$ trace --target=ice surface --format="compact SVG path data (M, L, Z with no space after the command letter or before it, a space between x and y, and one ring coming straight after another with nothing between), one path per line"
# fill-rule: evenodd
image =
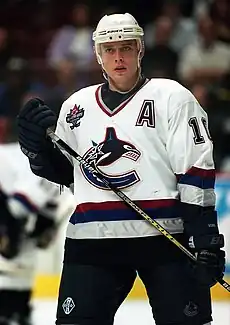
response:
M126 300L117 312L114 325L125 325L129 324L136 325L153 325L155 324L152 319L151 310L149 306L147 301ZM34 303L34 311L33 315L34 321L34 325L54 325L55 319L56 306L56 302L52 300L35 300ZM213 321L212 325L230 325L230 301L228 302L217 302L213 303Z

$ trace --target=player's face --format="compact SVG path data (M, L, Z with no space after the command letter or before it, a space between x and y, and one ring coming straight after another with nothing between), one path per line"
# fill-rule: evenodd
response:
M136 82L138 74L139 74L138 70L138 53L139 51L136 40L130 40L128 41L110 42L101 44L101 58L103 63L103 67L106 72L108 76L118 88L123 88L122 84L126 85L126 89L122 90L128 90Z

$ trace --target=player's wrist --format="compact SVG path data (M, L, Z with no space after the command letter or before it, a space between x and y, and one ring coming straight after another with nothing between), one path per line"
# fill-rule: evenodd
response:
M189 243L188 243L190 248L196 250L194 251L198 251L202 249L206 249L212 251L218 250L223 247L224 247L224 236L221 234L217 233L215 234L209 234L197 236L190 236L189 239Z

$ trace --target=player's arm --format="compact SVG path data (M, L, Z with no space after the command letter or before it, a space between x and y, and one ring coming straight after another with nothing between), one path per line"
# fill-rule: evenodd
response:
M57 213L57 204L55 204L51 201L47 202L46 206L38 212L36 216L36 220L34 228L30 234L30 238L32 238L35 242L37 247L42 248L40 249L45 249L51 244L54 239L59 227L58 223L56 222L55 218L51 217L49 212L48 214L47 212L47 208L55 212L53 213Z
M72 182L73 184L73 168L70 162L57 147L54 147L53 143L47 138L46 133L48 127L54 127L57 123L57 118L52 110L44 104L44 102L39 99L33 99L28 102L20 112L18 116L18 121L19 141L22 151L28 158L30 163L31 169L35 175L45 178L53 182L69 187Z
M24 210L19 207L19 210L11 209L10 202L10 197L0 189L0 254L6 258L10 259L15 257L19 253L24 234L26 222L27 222L27 216Z
M17 173L10 162L8 156L4 154L4 149L0 151L0 159L1 163L0 168L0 254L7 258L13 258L19 253L25 225L27 220L28 210L20 203L15 205L14 202L15 202L12 198L14 183L17 177ZM26 179L24 176L23 181L23 185ZM32 192L31 189L30 187L30 192ZM22 168L23 172L25 170Z
M215 194L214 190L215 180L215 169L213 159L213 146L208 129L208 120L206 112L203 110L193 95L185 89L181 97L181 103L177 103L169 117L168 132L167 149L173 171L177 178L177 185L181 202L180 207L180 213L184 223L184 231L188 238L190 248L198 253L198 259L209 267L210 278L206 276L206 272L204 277L210 285L214 284L213 278L222 276L224 265L224 253L220 250L224 245L224 240L223 235L219 234L217 218L217 214L215 210ZM198 273L203 271L195 269Z
M60 194L58 186L44 179L41 179L37 177L30 172L30 176L25 174L23 179L16 180L12 187L11 192L7 194L0 189L0 254L9 259L16 257L20 251L23 240L32 232L31 236L36 242L38 246L43 248L47 247L53 238L56 231L55 223L53 219L51 219L46 211L48 206L50 210L57 208L50 205L51 199L55 192Z

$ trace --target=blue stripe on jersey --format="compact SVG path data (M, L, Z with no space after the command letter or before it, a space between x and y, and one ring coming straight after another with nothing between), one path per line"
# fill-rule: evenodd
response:
M196 167L192 167L184 174L180 174L176 175L179 184L183 184L195 186L202 189L214 189L215 181L215 170L213 169L209 170Z
M83 209L86 211L82 211L78 207L72 215L69 221L73 224L82 223L97 221L111 221L134 220L143 220L143 218L130 208L126 207L123 202L118 202L120 207L118 208L114 208L114 201L111 205L111 209L109 209L108 202L106 202L106 210L103 207L103 203L98 203L103 208L99 209L97 205L95 209L93 207L90 209ZM144 211L151 217L155 219L160 218L175 218L179 217L178 211L178 207L175 200L164 200L167 201L173 201L173 205L169 206L154 208L143 208Z
M198 187L202 189L207 189L214 188L215 178L211 178L207 179L197 176L196 176L185 174L180 178L178 182L179 184L183 184L190 185Z

